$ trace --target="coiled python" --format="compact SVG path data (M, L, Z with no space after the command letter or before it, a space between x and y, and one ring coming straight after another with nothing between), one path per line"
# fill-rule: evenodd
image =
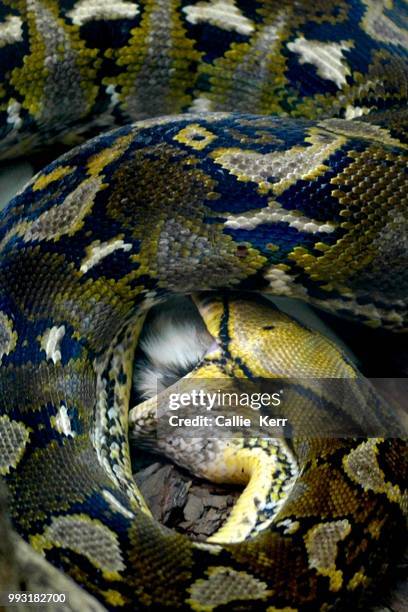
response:
M399 438L293 439L291 453L298 471L283 503L256 533L240 542L197 544L154 523L131 478L126 429L134 347L147 309L172 293L192 294L217 345L197 367L207 375L261 376L360 377L354 368L332 343L241 292L253 290L298 298L375 327L406 331L408 302L406 142L408 90L406 4L403 0L255 0L3 0L0 4L0 147L3 160L59 141L71 146L98 132L105 132L68 152L37 174L0 216L0 470L9 488L13 526L33 547L111 609L259 610L278 611L342 609L361 606L396 556L406 532L406 444ZM240 469L255 473L253 448L239 448L235 458Z

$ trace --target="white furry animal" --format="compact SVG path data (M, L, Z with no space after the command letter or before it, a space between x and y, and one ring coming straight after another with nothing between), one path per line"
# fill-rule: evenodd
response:
M184 297L170 300L164 304L154 308L146 321L140 340L138 350L135 357L135 364L133 376L133 385L135 393L142 399L147 399L153 397L191 371L202 358L215 341L213 337L209 334L199 314L192 302Z

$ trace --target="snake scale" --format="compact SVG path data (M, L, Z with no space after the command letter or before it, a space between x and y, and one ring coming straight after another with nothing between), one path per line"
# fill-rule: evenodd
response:
M242 377L263 372L265 354L270 372L279 360L281 373L296 367L312 376L360 376L333 344L273 310L243 293L251 290L296 298L374 327L406 332L408 299L407 112L407 6L404 0L4 0L0 1L0 155L6 160L58 142L73 148L36 175L0 216L0 472L8 485L12 526L31 546L111 609L262 610L286 612L358 608L381 581L406 537L406 442L398 438L293 440L293 451L299 471L291 490L268 526L240 542L198 544L154 522L131 478L127 434L133 351L146 313L152 305L172 294L192 294L218 347L201 365L212 376L219 371L223 349ZM255 356L241 347L244 335L257 352ZM272 347L265 338L269 330L278 343Z

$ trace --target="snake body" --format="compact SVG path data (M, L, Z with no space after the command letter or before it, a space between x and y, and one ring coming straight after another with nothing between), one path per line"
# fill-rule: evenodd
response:
M76 146L36 175L0 216L0 471L9 486L13 526L33 547L111 609L156 609L161 606L190 610L323 610L359 607L396 556L405 532L407 447L402 439L307 440L293 443L299 473L289 495L272 522L253 538L222 544L196 544L154 522L131 478L127 433L127 419L134 348L147 310L161 299L175 293L196 294L208 329L245 376L262 373L260 354L268 356L269 371L278 357L314 376L360 376L335 347L299 326L270 315L293 351L292 355L253 342L257 357L243 352L240 330L255 330L245 322L255 304L247 297L243 303L218 292L261 291L298 298L375 327L406 332L408 317L406 136L408 87L406 6L402 0L291 1L88 0L3 0L0 4L0 148L3 159L57 142L73 144L107 127L123 125ZM201 366L214 374L220 355L211 356ZM210 311L202 304L201 291L215 292ZM258 305L251 321L262 321L264 306Z

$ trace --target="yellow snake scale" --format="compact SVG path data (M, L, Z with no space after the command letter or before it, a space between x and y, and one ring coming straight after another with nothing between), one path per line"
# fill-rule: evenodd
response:
M397 331L407 331L408 266L406 152L408 71L407 66L407 4L402 0L3 0L0 4L0 152L3 160L55 143L77 145L36 175L0 216L0 472L8 485L12 526L29 544L112 610L156 609L305 611L357 609L378 586L405 539L407 456L403 438L292 439L299 473L287 497L268 527L241 542L199 545L153 521L130 477L127 423L133 348L145 312L160 299L175 293L215 292L195 298L208 327L243 376L262 371L259 355L286 360L284 369L318 376L359 376L334 345L275 311L239 292L256 291L294 297L369 325ZM274 350L257 344L257 358L242 352L240 330L262 341L271 325L246 329L247 320L259 324L266 315L283 331ZM216 357L210 355L203 367L217 372ZM224 332L227 310L230 315L229 338ZM316 340L318 353L305 350Z

